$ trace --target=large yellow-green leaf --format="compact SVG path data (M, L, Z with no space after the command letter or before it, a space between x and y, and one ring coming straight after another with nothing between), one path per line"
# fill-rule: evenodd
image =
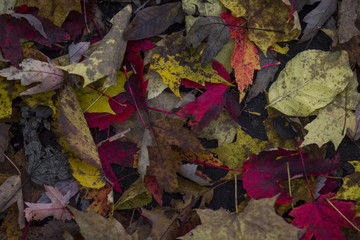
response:
M272 107L289 116L308 116L316 110L321 108L332 102L336 95L343 91L347 85L353 73L349 65L348 54L344 51L332 52L334 53L317 50L308 50L300 53L288 62L274 83L270 88L269 93L269 103L268 107Z
M115 86L111 86L107 88L101 87L96 90L92 89L97 87L92 86L92 88L88 87L80 88L75 89L75 92L80 105L83 112L94 113L105 113L116 114L111 108L109 104L110 99L107 96L112 97L116 96L122 92L125 92L124 85L126 81L125 74L119 71L117 74L117 83ZM105 96L97 91L99 91L107 95ZM102 85L102 81L100 81L100 85Z
M349 84L346 88L341 94L337 95L333 102L329 104L325 107L319 110L317 118L310 123L305 126L308 131L301 146L308 145L314 143L320 147L327 142L332 141L336 150L344 137L345 137L347 128L354 129L356 128L356 117L353 111L356 107L356 106L360 101L360 95L357 91L357 86L358 86L356 73L354 76L350 78Z
M79 63L74 63L63 67L59 66L57 67L70 73L80 75L84 78L84 86L85 86L104 77L108 77L104 84L104 87L108 87L112 85L116 85L117 79L117 71L120 66L121 65L126 48L127 42L123 38L124 30L128 24L132 10L131 5L128 5L113 17L113 26L109 32L101 41L95 51L91 54L89 58Z
M175 95L181 98L179 90L181 79L185 78L204 86L206 82L226 84L232 86L231 84L218 75L216 71L209 65L202 67L200 60L200 55L191 50L184 50L183 45L185 43L181 32L170 35L165 41L165 46L155 49L150 68L150 71L156 71L162 78L165 84L168 84L170 89L174 92Z
M274 1L272 0L253 0L249 1L239 0L220 0L226 8L230 9L233 16L236 17L245 17L247 20L247 26L251 28L257 28L284 31L281 33L279 32L249 29L248 34L248 38L256 44L262 51L265 55L268 47L277 42L283 42L297 39L301 32L296 29L292 30L294 26L294 17L289 23L288 21L291 11L289 6L279 0Z

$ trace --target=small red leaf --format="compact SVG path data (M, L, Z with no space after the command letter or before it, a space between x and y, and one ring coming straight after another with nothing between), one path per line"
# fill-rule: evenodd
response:
M159 205L160 206L162 206L163 202L162 203L163 191L160 187L156 179L156 177L148 175L145 175L144 178L144 180L150 193L151 193L156 201Z

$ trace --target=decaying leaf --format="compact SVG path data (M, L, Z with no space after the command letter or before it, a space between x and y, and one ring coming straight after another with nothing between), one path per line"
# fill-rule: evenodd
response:
M229 30L226 26L224 20L219 17L200 17L191 28L186 37L187 44L194 48L198 48L203 40L207 38L206 46L201 55L201 63L203 67L212 61L212 60L229 40L230 35Z
M24 202L28 207L24 210L26 219L29 221L32 220L42 220L47 217L52 216L56 219L61 220L71 220L71 216L66 206L69 202L69 200L72 196L70 190L66 195L62 195L60 191L56 188L49 186L45 185L46 194L50 199L52 203L32 203Z
M349 161L354 167L355 168L355 172L353 174L345 176L343 179L343 183L341 187L334 198L336 199L349 200L359 202L360 198L360 188L359 184L360 180L360 165L359 161Z
M248 34L248 38L256 44L264 54L270 46L277 42L284 42L297 39L300 34L300 30L293 30L293 19L289 23L288 21L290 13L290 7L285 4L281 1L255 0L249 1L227 0L220 0L226 8L230 9L233 16L236 17L245 17L247 20L247 27L251 28L255 28L275 30L276 31L257 30L249 29Z
M285 114L291 116L309 116L316 110L323 107L332 102L336 95L343 91L347 85L353 73L349 65L348 58L348 54L344 51L332 52L326 52L319 50L307 50L296 55L296 57L289 61L279 75L277 79L271 86L269 90L269 103L268 107L273 107Z
M130 236L130 235L126 233L125 229L120 222L113 218L107 219L92 211L88 212L89 213L82 212L72 207L69 207L74 216L75 220L80 227L80 231L85 240L98 239L118 240L119 239L130 240L134 240L138 239L136 233Z
M84 78L84 86L96 81L104 77L108 77L104 83L103 87L108 87L112 85L116 85L117 79L117 72L122 62L126 47L127 41L123 39L123 32L127 25L132 11L131 5L124 8L113 17L113 25L111 29L107 34L100 42L95 51L85 60L79 63L75 63L65 66L59 66L57 67L70 73L80 75Z
M349 41L352 37L359 34L359 30L357 29L355 25L355 21L357 18L356 10L358 5L358 1L356 0L345 0L343 1L342 1L340 6L339 13L338 28L337 33L339 40L340 43L344 43Z
M174 20L181 6L181 2L172 2L174 3L169 3L158 6L154 6L148 7L138 12L135 17L127 27L124 33L124 39L129 40L138 40L148 38L160 34L165 31L168 27L174 23Z
M333 142L336 150L347 133L347 129L354 132L356 131L356 117L353 112L360 100L360 95L357 91L358 84L356 72L354 76L350 78L349 83L345 90L341 93L329 104L324 108L320 109L316 119L305 126L305 128L308 132L304 138L304 141L301 146L305 146L314 143L320 147L330 141Z
M94 211L100 215L105 217L109 212L112 208L113 203L110 202L110 199L108 199L108 195L112 192L112 188L109 183L108 185L104 187L99 189L89 188L84 188L83 191L83 198L86 199L92 200L93 198L93 202L88 206L86 210L89 211Z
M69 85L65 85L62 90L62 94L60 98L59 116L58 120L61 127L63 136L65 137L71 149L77 154L80 159L89 163L96 167L100 168L101 164L99 156L97 150L83 114L80 106L78 102L74 91Z
M39 82L41 83L19 94L24 95L34 94L38 93L45 92L57 89L61 87L64 80L64 75L62 71L56 68L56 65L50 62L50 63L43 62L33 59L24 59L20 64L21 70L13 66L11 66L8 68L0 70L0 76L5 77L9 80L21 80L21 85L27 86L33 83Z
M179 90L181 79L185 78L204 86L206 82L227 84L225 85L233 85L218 75L216 71L209 65L202 67L200 61L200 55L195 56L193 51L183 51L184 44L184 40L182 37L182 32L177 32L166 38L166 46L155 48L150 69L150 71L156 71L162 78L165 84L167 84L177 97L181 98Z
M201 224L179 239L187 240L194 239L212 239L216 240L227 239L242 239L246 240L259 239L271 239L286 240L290 239L297 240L297 236L299 229L285 222L281 217L277 215L274 209L274 204L277 197L258 200L251 199L244 211L239 214L234 213L230 213L223 209L220 209L216 211L209 209L201 209L195 210L201 219Z
M61 27L61 26L70 12L71 11L76 11L81 13L82 11L80 0L65 0L67 1L59 0L54 0L51 5L47 0L19 0L15 6L20 7L25 4L29 7L35 7L39 9L38 16L50 19L55 25Z
M301 41L305 41L310 39L314 37L320 28L336 10L337 6L337 1L335 0L322 0L318 6L304 17L303 21L307 23L306 27L303 31L303 36L301 37Z

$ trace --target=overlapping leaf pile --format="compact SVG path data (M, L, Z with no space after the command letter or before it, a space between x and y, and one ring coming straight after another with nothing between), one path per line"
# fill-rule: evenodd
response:
M130 4L104 1L54 0L25 1L17 0L0 2L0 170L0 238L17 239L86 239L320 239L360 239L359 205L360 201L359 176L360 96L358 89L360 6L356 0L291 1L189 0L162 3L137 0Z

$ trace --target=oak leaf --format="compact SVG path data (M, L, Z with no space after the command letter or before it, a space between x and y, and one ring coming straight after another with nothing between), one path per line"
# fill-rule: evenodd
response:
M299 229L285 222L281 217L277 215L274 209L274 204L277 197L258 200L251 199L244 211L238 214L234 213L230 213L223 209L220 209L216 211L209 209L197 209L196 211L201 220L201 224L179 239L187 240L194 239L212 239L216 240L227 239L242 239L246 240L259 239L271 239L286 240L290 239L297 240L297 236Z
M326 52L319 50L307 50L298 54L286 64L285 68L280 73L276 81L271 86L269 90L269 103L268 107L273 107L285 114L291 116L309 116L316 110L323 107L332 102L336 95L344 90L353 74L348 62L348 54L344 51L332 52Z
M69 212L66 208L66 206L69 202L69 200L72 196L70 190L66 195L62 195L60 191L56 188L49 186L45 185L46 194L50 199L52 203L32 203L24 202L29 207L24 210L26 219L29 221L32 220L42 220L47 217L52 216L56 219L61 220L71 220L71 216Z
M57 89L61 87L64 80L64 73L60 70L56 68L56 65L50 62L48 63L40 61L33 59L24 59L20 64L21 70L13 66L11 66L8 68L0 70L0 76L5 77L9 80L21 80L21 85L26 86L30 85L33 83L40 82L39 84L24 91L19 94L22 95L27 95L40 93L50 91Z
M104 83L103 87L108 87L117 83L117 72L122 62L126 47L127 41L123 39L123 32L129 21L132 10L131 5L124 8L113 17L113 25L111 29L101 41L93 53L85 60L79 63L75 63L65 66L59 66L57 67L70 73L80 75L84 78L84 86L96 81L104 77L108 77Z

